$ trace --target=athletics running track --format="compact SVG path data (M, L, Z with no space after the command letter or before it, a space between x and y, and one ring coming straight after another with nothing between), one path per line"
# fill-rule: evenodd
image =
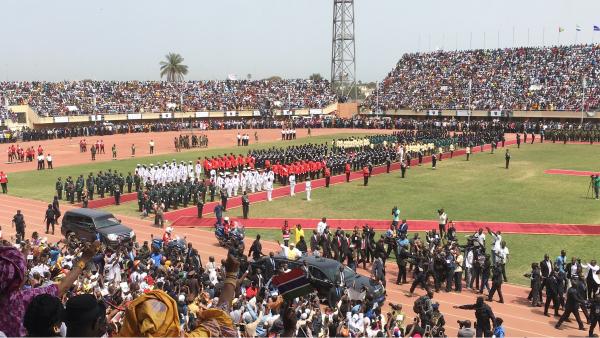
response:
M578 331L575 322L563 324L562 330L556 330L552 327L556 322L555 318L543 317L541 308L531 308L526 299L529 289L518 285L504 284L503 291L505 298L505 304L500 304L495 302L491 305L496 316L503 318L507 336L517 337L560 336L585 337L587 332ZM2 236L7 239L14 235L14 229L10 226L15 210L19 209L23 211L26 221L26 235L29 237L33 231L39 232L52 243L61 240L58 226L56 235L43 235L44 228L43 222L44 214L47 204L43 202L19 198L6 195L0 195L0 202L3 206L0 210L0 223L2 227ZM468 304L474 302L477 295L465 289L461 294L453 293L439 293L435 295L435 299L440 305L440 310L445 314L447 332L448 336L455 336L458 329L456 320L470 319L473 323L474 317L473 311L454 309L454 305ZM219 247L212 231L194 227L178 227L175 231L176 236L185 237L200 253L204 262L208 256L214 256L218 261L226 256L226 250ZM404 304L404 310L408 316L406 323L410 323L413 317L412 304L416 298L406 297L409 285L393 285L398 268L392 263L387 263L386 272L388 302ZM150 222L136 218L121 216L117 216L126 224L134 229L139 241L150 240L151 235L158 236L162 235L163 230L152 226ZM263 242L263 252L278 251L277 243L268 242ZM369 272L359 268L359 272L368 276ZM387 302L383 307L384 312L390 310ZM63 212L73 207L62 205ZM251 243L252 239L246 239L246 249ZM417 289L418 296L424 294L423 290ZM334 219L327 221L333 226ZM416 224L411 226L411 230L415 230ZM473 152L479 151L478 146ZM104 137L108 139L113 137Z

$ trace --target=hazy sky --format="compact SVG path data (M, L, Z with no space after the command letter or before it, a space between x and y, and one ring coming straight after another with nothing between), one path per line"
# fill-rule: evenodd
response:
M305 77L316 71L329 79L333 0L100 0L0 0L0 80L73 80L89 78L100 80L159 80L159 62L167 52L181 53L190 69L187 79L223 79L232 73L244 78L250 73L254 79L277 75L288 78ZM593 25L600 25L600 0L587 0L355 0L356 24L357 78L364 81L381 80L403 53L443 48L447 50L485 47L489 48L513 46L513 28L516 46L528 45L557 44L559 26L566 29L560 36L561 44L574 43L578 23L583 29L577 36L578 42L600 42L600 32L592 32Z

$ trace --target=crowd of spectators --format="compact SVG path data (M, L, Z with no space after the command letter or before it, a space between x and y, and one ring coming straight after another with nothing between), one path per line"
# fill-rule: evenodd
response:
M584 109L587 111L599 108L600 104L598 97L600 93L600 45L575 45L537 48L513 48L486 50L442 51L404 54L395 67L380 84L378 96L376 90L366 99L365 106L373 111L378 110L409 109L416 110L439 109L469 109L469 96L472 110L494 110L498 109L519 110L558 110L581 111L585 80L585 99Z
M6 120L16 121L16 114L13 112L7 107L3 105L2 101L2 97L0 95L0 124L3 125Z
M296 80L212 81L162 82L152 81L87 81L41 82L0 82L0 92L5 95L10 105L21 104L28 104L41 116L79 115L179 111L203 111L257 109L265 105L279 107L286 109L311 108L321 108L335 101L335 96L332 92L328 81Z

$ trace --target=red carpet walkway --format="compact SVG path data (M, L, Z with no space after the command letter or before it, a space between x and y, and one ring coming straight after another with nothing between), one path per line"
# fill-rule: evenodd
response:
M179 218L188 216L197 217L197 210L194 206L190 208L182 209L165 213L165 219L177 224ZM274 189L272 193L273 198L289 195L290 188L289 185ZM266 201L266 191L252 194L249 197L251 203ZM241 206L241 196L228 199L227 208L233 208ZM345 183L345 174L330 177L330 185ZM203 210L203 214L211 214L219 201L206 203ZM312 189L321 188L325 186L325 178L312 180ZM373 167L372 175L384 174L387 171L385 166ZM350 181L359 180L363 177L361 172L351 172ZM305 191L305 183L297 183L295 190L297 194ZM460 156L465 154L465 149L459 149L454 152L454 156ZM400 164L398 163L393 163L390 170L400 170ZM423 157L423 164L431 163L431 156ZM510 140L505 142L505 146L516 144L516 140ZM481 147L473 147L472 153L481 152ZM411 165L416 165L418 161L417 157L411 160ZM488 150L492 147L488 144L483 146L483 151ZM442 158L449 158L449 153L445 153Z
M584 176L599 175L600 173L600 172L584 171L573 170L555 169L549 169L544 171L545 174L563 175L578 176Z
M600 235L600 226L576 224L549 224L527 223L487 222L459 221L455 221L455 226L458 232L474 233L480 228L486 229L488 227L495 231L499 230L504 233L531 234L572 235ZM304 229L314 229L321 219L271 218L252 218L245 220L239 220L246 228L273 229L280 229L286 219L292 228L297 224L301 224ZM331 229L341 228L345 230L352 230L356 225L361 229L363 225L368 224L378 230L387 230L392 222L388 220L339 219L327 219L327 223ZM193 216L182 216L171 226L192 227L212 227L216 223L215 218L204 218L200 219ZM423 231L439 228L436 220L408 220L409 231Z
M90 200L88 203L88 208L100 208L115 204L115 202L114 197L105 197L105 198ZM132 201L137 200L137 193L133 192L135 193L130 193L122 194L120 198L120 203L123 203ZM81 206L81 204L78 205Z

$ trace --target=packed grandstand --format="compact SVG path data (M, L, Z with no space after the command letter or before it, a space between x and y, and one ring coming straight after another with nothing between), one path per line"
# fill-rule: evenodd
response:
M473 110L542 110L581 111L591 111L600 107L600 81L600 47L596 45L569 46L534 48L514 48L487 50L447 51L404 54L376 91L367 97L362 106L368 111L383 110L469 109L469 99ZM179 111L215 111L270 108L284 109L321 108L337 101L327 80L276 80L267 80L162 82L158 81L125 81L0 82L0 94L8 105L28 104L41 116L49 116ZM2 119L9 117L6 108L0 108Z
M596 110L600 105L598 98L600 91L600 47L596 44L537 48L513 48L488 50L442 51L404 54L395 67L382 82L378 95L370 95L363 105L371 110L410 109L414 110L433 109L468 109L470 96L471 109L480 110L504 109L511 110L556 110L581 111L585 83L584 110Z
M213 81L162 82L156 81L76 81L54 82L0 82L0 92L11 105L28 104L41 116L104 114L143 112L185 111L257 109L264 105L272 105L276 107L288 109L305 108L321 108L335 101L335 96L332 92L328 81L297 80Z

